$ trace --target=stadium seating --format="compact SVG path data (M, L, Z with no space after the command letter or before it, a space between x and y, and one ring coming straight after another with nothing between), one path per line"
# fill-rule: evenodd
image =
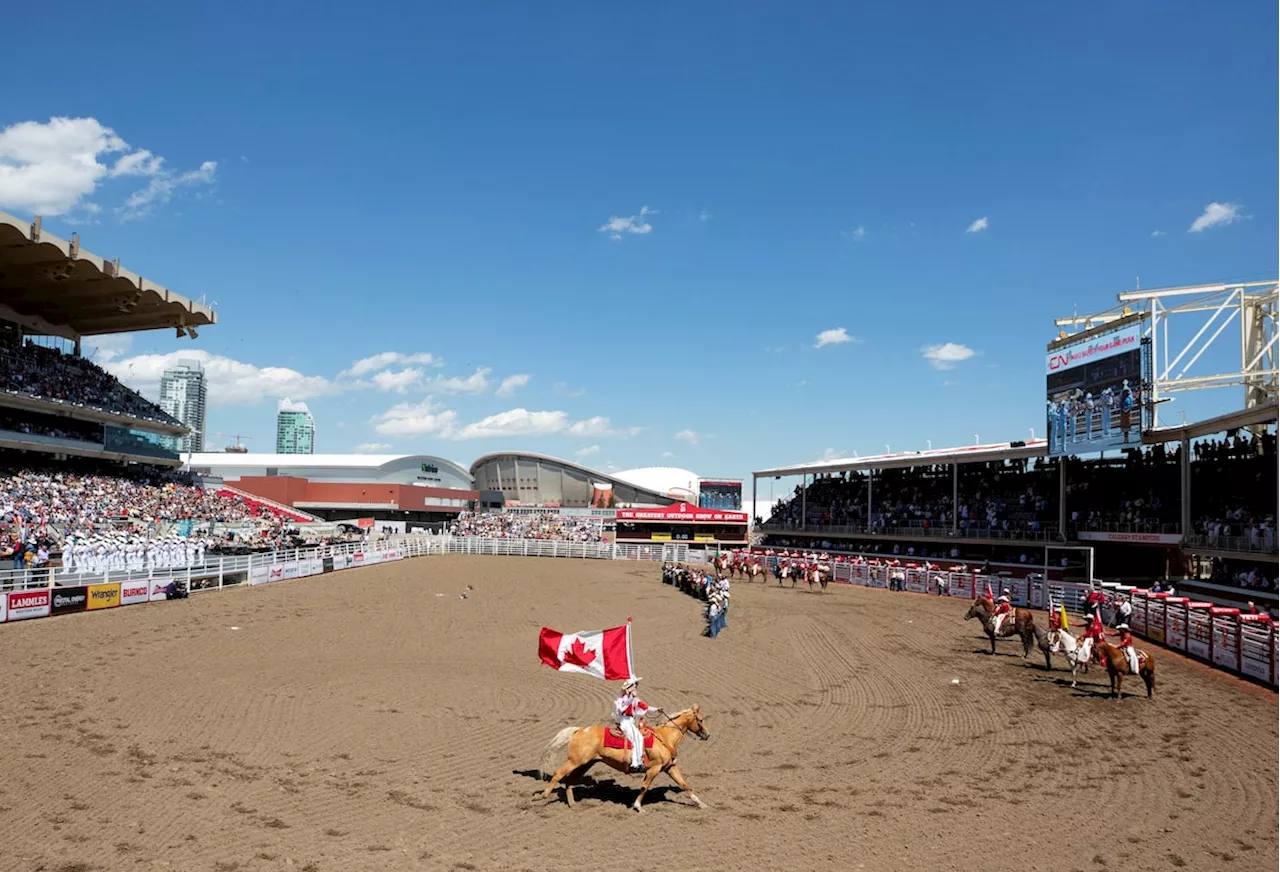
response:
M869 507L866 475L845 473L821 476L775 505L766 527L772 543L803 546L805 539L788 533L873 533L883 538L866 546L888 554L939 558L965 556L963 541L957 549L954 539L981 538L1013 541L995 557L1003 562L1038 562L1039 548L1024 554L1014 544L1074 541L1081 532L1180 533L1179 449L1159 445L1113 458L1067 460L1067 530L1058 530L1059 471L1055 463L1044 460L960 465L957 536L952 537L953 473L951 466L926 466L876 471ZM1277 475L1276 436L1271 431L1257 438L1245 434L1194 443L1191 462L1192 528L1187 531L1189 544L1204 549L1221 549L1274 557L1277 547L1274 505ZM1225 583L1275 590L1275 572L1219 560L1213 576ZM885 541L895 533L916 537L937 535L949 542Z
M450 533L457 536L485 538L503 538L553 540L577 542L598 542L603 540L603 524L600 518L573 516L563 516L555 512L535 513L477 513L463 512L451 526Z
M171 424L179 423L155 405L128 388L100 367L85 358L64 354L55 349L36 345L32 343L20 344L11 341L0 344L0 391L8 392L128 416L136 419Z
M230 523L252 521L279 524L279 512L235 496L204 489L180 473L133 465L126 467L86 459L38 460L23 452L0 452L0 528L27 527L57 538L79 530L104 527L152 530L158 525L183 520Z

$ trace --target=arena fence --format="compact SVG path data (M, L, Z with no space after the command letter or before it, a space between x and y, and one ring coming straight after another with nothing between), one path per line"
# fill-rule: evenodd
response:
M11 572L0 578L8 592L0 592L0 623L163 601L171 581L185 582L190 594L241 586L255 586L375 564L446 553L459 554L700 563L708 554L681 543L635 544L409 535L378 540L238 556L213 557L196 566L120 569L94 576L58 574L56 569ZM1106 584L1110 592L1129 594L1134 609L1129 621L1134 634L1242 675L1274 685L1280 682L1280 628L1261 616L1243 615L1240 610L1142 589ZM1005 577L870 564L837 563L831 577L840 583L970 599L1008 587L1014 605L1043 610L1051 600L1077 613L1085 611L1085 599L1092 589L1087 584ZM765 557L766 568L772 571L776 557ZM1104 607L1103 616L1110 624L1114 612Z
M237 586L262 576L264 570L271 578L318 574L289 566L312 567L318 559L324 572L365 564L363 552L378 553L387 550L403 551L403 558L445 553L487 555L692 562L703 555L678 542L649 545L522 539L488 539L464 537L410 535L377 539L372 544L352 543L234 556L211 555L198 564L178 566L137 565L111 569L98 573L67 572L61 567L0 571L0 605L6 605L5 593L94 587L107 584L145 582L166 585L173 580L185 582L191 592ZM0 609L0 622L5 622L5 609Z
M1129 619L1131 632L1150 641L1236 673L1275 686L1280 684L1280 627L1265 616L1242 614L1240 608L1231 608L1140 588L1103 584L1110 600L1102 610L1104 622L1115 622L1115 594L1127 594L1134 609ZM949 572L884 565L840 563L832 567L832 579L836 582L968 599L1007 588L1014 606L1046 610L1050 601L1078 614L1086 611L1085 599L1094 589L1087 584L1037 579L1015 579L971 573ZM775 557L765 557L767 568L772 571Z

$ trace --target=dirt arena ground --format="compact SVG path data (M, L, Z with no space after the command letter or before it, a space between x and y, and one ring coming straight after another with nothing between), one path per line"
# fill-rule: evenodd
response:
M0 626L0 869L58 872L166 868L175 870L644 869L1088 870L1277 869L1277 695L1169 654L1160 654L1157 699L1104 700L1096 670L1078 692L1014 655L1012 641L994 658L975 653L983 644L959 601L835 586L825 595L736 584L727 632L716 640L702 638L698 603L659 582L657 565L492 557L438 557L195 597L187 601ZM603 721L615 686L539 666L536 651L539 625L570 631L615 625L635 616L635 658L646 700L673 710L701 703L713 738L680 746L681 766L709 810L686 806L674 788L655 790L643 816L627 810L637 783L600 766L576 808L533 800L539 751L561 725Z

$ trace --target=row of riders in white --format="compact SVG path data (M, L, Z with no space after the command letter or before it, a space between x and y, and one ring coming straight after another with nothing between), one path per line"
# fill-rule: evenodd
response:
M150 568L169 568L203 564L206 550L213 544L208 538L171 536L162 538L147 538L135 535L108 533L92 535L81 533L67 537L62 549L63 573L68 574L86 573L91 574L119 571L140 571Z

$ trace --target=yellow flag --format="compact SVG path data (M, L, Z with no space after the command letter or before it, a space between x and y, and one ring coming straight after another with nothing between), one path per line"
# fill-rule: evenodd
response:
M1064 604L1059 606L1059 626L1061 630L1069 631L1070 627L1067 612Z

